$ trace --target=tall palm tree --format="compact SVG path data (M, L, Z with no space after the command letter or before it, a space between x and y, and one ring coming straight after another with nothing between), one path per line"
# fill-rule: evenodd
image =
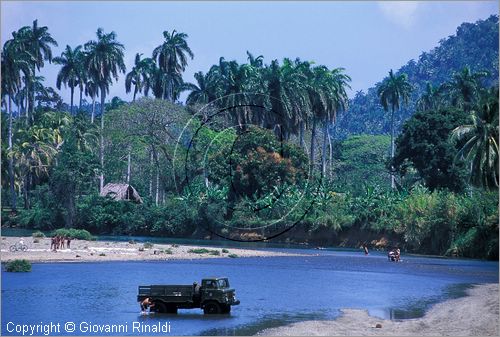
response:
M41 126L35 125L25 129L21 129L17 131L15 136L16 140L8 156L15 159L19 170L19 179L22 183L23 189L24 204L25 208L30 208L29 197L30 188L32 177L38 178L48 174L52 161L55 157L57 151L52 144L54 141L53 137L54 135L53 130Z
M478 106L470 112L472 124L462 125L454 129L451 134L451 139L465 142L457 154L457 158L464 160L468 164L470 181L473 185L489 189L493 188L498 189L499 179L499 149L498 145L499 125L498 86L483 96L482 100Z
M1 77L2 99L6 96L8 96L8 102L7 107L9 119L8 124L8 146L7 151L11 151L13 144L13 119L12 102L20 91L22 84L21 77L21 73L28 77L31 76L30 55L26 53L21 53L16 49L15 40L9 40L4 44L1 56ZM15 189L14 164L14 159L9 157L8 173L9 177L9 184L11 203L11 208L15 211L17 207L17 201Z
M412 90L412 87L408 80L407 74L403 73L399 75L395 75L391 69L389 73L389 77L386 78L379 87L377 92L381 103L385 111L391 110L391 161L394 157L395 151L394 136L395 138L394 119L395 111L399 110L401 103L406 104L408 103L409 97ZM395 189L395 177L392 168L391 171L391 187Z
M149 76L153 61L151 58L145 58L141 60L141 54L137 53L135 57L134 67L132 69L126 76L125 83L126 93L130 93L132 84L134 85L133 103L135 101L137 93L141 93L145 88L146 84L149 80Z
M194 74L194 78L196 79L197 85L193 84L192 91L188 96L186 100L186 105L192 105L197 103L200 104L204 104L208 103L211 99L211 88L207 85L209 84L207 76L204 75L203 72L200 71Z
M85 87L85 95L91 97L92 101L91 124L94 124L95 114L95 103L96 99L99 95L99 86L96 82L92 77L88 77L86 80Z
M418 111L423 111L435 109L439 107L441 103L441 95L444 88L443 86L435 87L429 82L427 82L425 91L417 101L416 106Z
M283 65L280 66L277 60L272 61L270 65L265 68L263 78L267 85L266 90L271 99L272 114L267 117L267 123L279 125L284 136L287 140L290 134L297 134L300 122L305 118L304 113L305 107L308 103L307 83L307 79L295 66L289 59L283 59Z
M113 79L118 80L118 76L119 72L125 73L126 70L124 62L124 46L116 40L116 33L112 31L111 33L106 34L101 27L97 31L97 40L91 40L85 44L85 50L87 54L86 61L86 68L90 77L94 80L99 87L101 102L101 126L100 149L100 158L101 170L104 168L104 140L103 136L104 130L105 101L106 95L109 90L109 85ZM104 176L103 171L101 171L100 178L100 192L104 186Z
M480 79L488 75L487 71L472 72L469 66L465 66L460 72L456 72L453 74L451 82L446 85L446 87L450 93L453 105L464 108L468 112L479 97L480 87Z
M173 30L172 33L165 31L163 33L165 40L162 44L155 48L152 55L153 59L156 60L159 68L164 75L161 77L163 96L163 98L174 102L174 95L175 87L178 83L178 76L181 75L187 65L188 56L193 60L194 55L188 45L186 40L189 36L187 34Z
M257 68L263 68L264 65L263 60L264 56L260 55L257 57L256 57L251 53L248 50L247 53L247 58L250 65L251 66Z
M346 91L346 88L350 88L348 83L352 80L348 75L344 74L344 68L334 68L326 78L325 88L326 92L326 96L329 102L323 122L323 135L322 158L322 173L324 177L326 173L326 146L329 141L329 126L336 121L337 115L338 112L347 110L348 103L348 99Z
M20 28L17 34L19 39L20 47L23 50L29 52L33 59L32 68L33 75L36 75L36 70L40 71L40 70L44 65L44 61L52 62L52 53L51 46L56 46L58 45L55 39L54 40L48 31L48 27L44 26L40 27L37 20L34 20L32 26L27 26ZM32 117L34 108L34 95L33 93L29 109ZM32 93L34 88L30 86Z
M76 86L81 84L79 83L83 81L82 74L82 68L81 64L82 58L82 47L80 45L73 49L68 45L62 53L60 57L54 57L54 63L62 66L57 76L56 83L56 87L60 90L62 85L69 86L71 95L70 108L71 114L74 114L73 108L74 96L74 90Z

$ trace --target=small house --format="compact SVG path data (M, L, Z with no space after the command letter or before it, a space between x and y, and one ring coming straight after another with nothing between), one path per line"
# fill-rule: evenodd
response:
M143 203L143 201L136 189L132 186L128 184L122 183L107 183L103 188L100 195L106 197L110 197L114 200L127 200L132 201L138 203Z

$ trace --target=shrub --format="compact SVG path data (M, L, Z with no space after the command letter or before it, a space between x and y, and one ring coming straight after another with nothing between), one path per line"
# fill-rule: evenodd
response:
M58 235L75 239L91 241L89 240L95 240L95 236L94 238L87 230L70 228L68 229L64 228L60 228L52 232L52 235Z
M32 235L33 238L45 238L45 234L44 233L40 231L35 231L37 232L33 232Z
M209 253L209 255L220 256L220 252L217 250L211 250Z
M190 249L187 251L188 253L201 254L205 254L210 252L210 250L203 248L198 248L196 249Z
M222 249L222 253L228 253L230 252L226 249Z
M33 243L39 243L40 242L39 239L35 238L34 240L33 238Z
M238 258L238 255L236 254L229 254L228 257L231 258Z
M5 269L8 272L30 272L32 267L30 262L28 260L22 259L17 259L7 263Z
M170 249L166 249L164 250L163 250L160 252L170 255L174 254L172 253L174 252Z
M146 249L150 249L154 246L153 244L149 242L146 242L143 244L143 248Z
M134 240L129 240L129 242L127 243L132 244L136 244L136 241Z
M100 253L99 256L106 256L106 254L104 253Z

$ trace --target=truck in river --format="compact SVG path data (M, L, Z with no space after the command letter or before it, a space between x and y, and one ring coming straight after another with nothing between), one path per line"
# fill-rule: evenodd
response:
M240 304L240 301L236 299L235 290L229 286L228 278L224 277L212 277L201 280L201 285L195 283L188 285L159 285L139 286L137 300L140 302L147 298L155 304L150 309L160 313L177 313L177 309L186 309L199 308L203 309L205 314L228 314L231 310L231 306Z

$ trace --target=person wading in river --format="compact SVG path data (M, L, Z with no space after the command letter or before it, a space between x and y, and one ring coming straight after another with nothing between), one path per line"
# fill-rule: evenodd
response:
M149 308L151 312L151 308L155 306L154 302L151 301L149 297L146 297L141 303L140 301L141 312L146 313L146 310Z

